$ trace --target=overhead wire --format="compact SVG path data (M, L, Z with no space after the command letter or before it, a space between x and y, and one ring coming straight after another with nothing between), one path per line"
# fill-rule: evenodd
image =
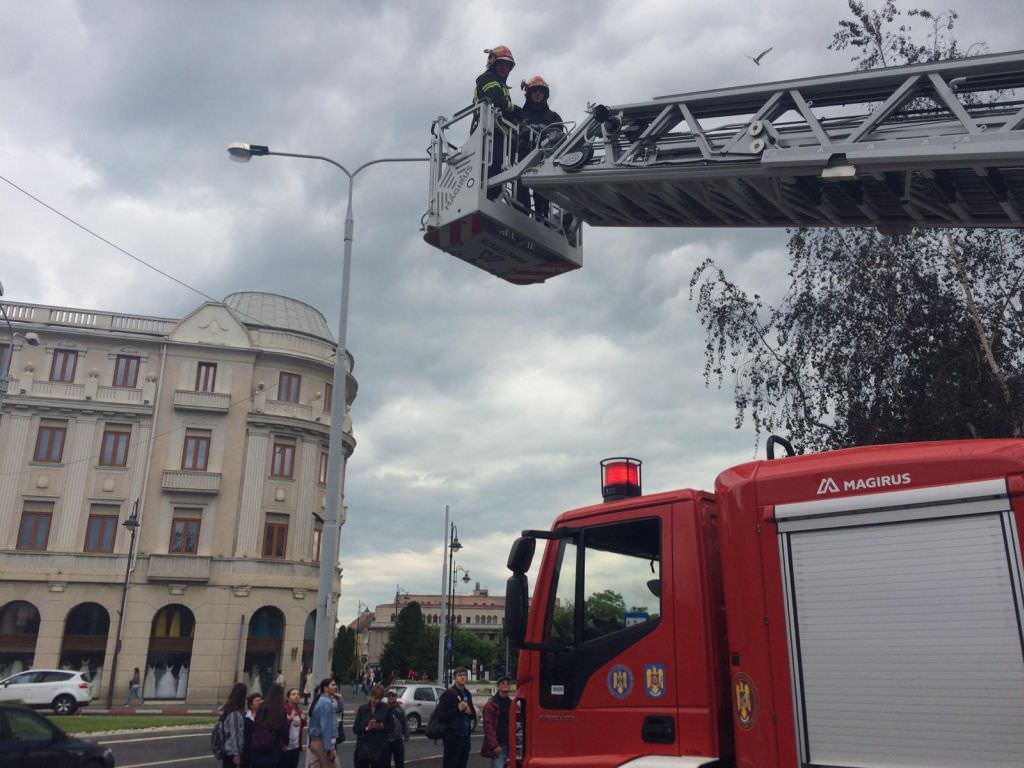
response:
M146 261L91 229L38 197L0 173L0 179L38 204L115 250L147 268L212 302L219 303L223 302L198 288ZM135 444L131 450L138 457L137 451L144 446L154 445L156 440L188 429L188 425L182 425L150 436L147 440ZM60 462L61 466L69 466L102 458L102 446L101 452L66 462ZM255 395L251 395L228 402L227 411L239 405L252 402ZM263 325L263 320L231 306L231 311L258 324ZM334 353L326 357L313 357L314 361L333 365L338 352L336 343ZM6 473L0 472L0 477L11 477L28 474L34 470L30 469ZM278 383L266 389L267 394L275 393L280 384L280 379ZM341 396L346 396L342 391Z

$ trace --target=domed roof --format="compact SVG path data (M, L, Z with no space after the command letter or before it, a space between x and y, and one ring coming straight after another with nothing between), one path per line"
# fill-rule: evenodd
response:
M332 342L334 338L323 315L313 307L303 302L276 294L260 292L238 292L228 296L223 300L227 306L237 312L241 321L247 325L254 325L292 331L317 337Z

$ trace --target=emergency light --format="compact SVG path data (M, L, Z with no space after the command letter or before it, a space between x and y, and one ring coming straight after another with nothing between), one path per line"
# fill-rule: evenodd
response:
M613 501L641 495L640 469L642 462L637 459L625 457L606 458L600 462L601 470L602 494L604 501Z

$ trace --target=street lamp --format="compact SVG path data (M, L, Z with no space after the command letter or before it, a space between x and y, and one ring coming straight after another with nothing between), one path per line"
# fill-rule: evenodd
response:
M446 680L446 665L448 647L451 646L451 639L446 637L446 630L448 623L448 605L449 583L452 571L454 553L462 549L462 545L458 539L457 530L454 524L450 522L450 508L446 505L445 510L444 535L442 553L442 566L441 595L439 617L440 626L439 633L437 676L439 683L444 684Z
M467 569L460 565L456 565L450 572L450 597L448 622L451 628L450 637L448 644L448 661L446 667L446 684L451 686L452 680L452 670L454 667L454 639L456 623L455 619L456 597L456 581L459 572L463 573L462 581L468 584L471 579L470 575Z
M113 656L110 674L110 679L107 698L107 705L108 711L112 706L114 692L118 659L121 646L121 639L126 609L126 602L138 528L140 527L139 514L139 500L136 498L130 515L121 525L130 531L130 544L122 590L121 602Z
M347 399L345 355L347 351L347 326L352 246L354 235L353 206L353 190L356 177L364 170L379 163L426 162L430 158L382 158L366 162L351 172L343 165L325 156L271 151L268 146L234 142L227 149L230 159L239 162L248 162L253 156L277 156L319 160L330 164L344 173L348 180L347 206L344 227L344 243L338 335L333 374L333 391L341 396L332 397L329 442L326 506L320 560L313 666L314 679L326 678L328 670L328 654L333 642L334 620L327 616L333 601L333 573L337 565L340 533L339 511L343 500L345 475L347 457L343 447L343 428L344 410Z

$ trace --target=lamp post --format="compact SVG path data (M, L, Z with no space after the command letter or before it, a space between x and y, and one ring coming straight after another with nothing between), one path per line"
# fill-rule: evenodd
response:
M332 644L334 620L327 615L334 600L333 587L333 573L337 565L340 533L339 511L343 500L346 463L347 457L343 447L343 421L346 402L346 367L348 310L352 245L354 239L353 192L356 177L365 169L381 163L427 162L430 158L381 158L366 162L351 172L343 165L326 156L272 151L267 146L235 142L227 148L230 159L239 162L247 162L254 156L277 156L317 160L325 162L340 170L348 178L347 205L344 226L344 242L339 319L333 377L333 392L329 440L327 490L323 537L321 549L313 664L314 679L322 679L327 676L329 650Z
M451 640L445 636L448 623L448 603L449 583L452 570L454 553L462 549L462 544L458 541L457 530L454 524L450 522L450 507L445 505L445 519L442 560L441 598L439 616L440 625L439 636L437 676L439 684L445 685L447 679L446 668L447 652Z
M470 580L470 574L463 566L458 565L450 570L450 597L448 622L451 628L448 645L448 658L445 673L446 685L452 685L452 670L454 667L454 639L456 623L455 618L456 579L459 572L463 573L462 581L467 584Z
M118 659L121 647L121 639L125 617L127 596L135 547L137 530L140 526L139 515L139 500L136 498L130 515L121 525L130 531L130 546L122 588L122 592L115 643L111 667L107 699L106 705L108 709L112 708L116 677Z

